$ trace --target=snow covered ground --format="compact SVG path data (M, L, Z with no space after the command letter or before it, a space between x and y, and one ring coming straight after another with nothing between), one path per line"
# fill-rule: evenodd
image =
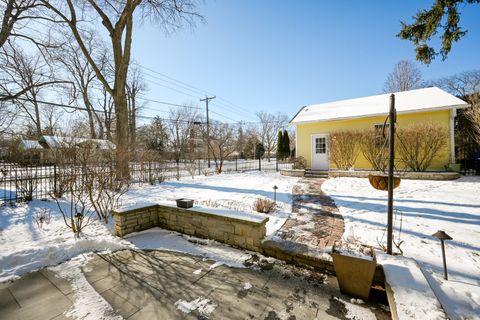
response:
M84 229L84 234L81 239L75 240L71 231L65 227L64 222L55 202L35 200L29 203L20 203L10 206L0 206L0 276L0 282L11 280L21 275L44 267L58 264L80 254L93 251L116 250L127 247L136 247L135 245L112 235L113 218L108 226L96 220ZM151 202L172 200L183 197L194 198L200 206L253 212L253 202L260 197L273 198L273 186L277 184L277 210L269 216L270 220L266 230L271 233L280 228L291 211L291 189L298 178L286 177L277 173L249 172L182 179L174 182L166 182L153 186L147 184L134 186L123 198L122 204L128 206ZM34 218L37 212L47 209L51 214L51 221L39 229ZM166 242L176 250L185 252L174 240ZM166 238L176 239L163 233L158 243L164 243ZM219 253L210 257L218 259L226 253ZM62 205L67 206L67 202L63 200ZM138 247L143 247L140 242Z
M267 224L267 235L271 235L282 226L291 213L292 189L298 178L283 176L278 173L252 171L243 173L228 173L220 175L194 177L196 179L186 178L175 181L167 181L161 184L152 186L148 185L135 185L122 199L122 206L127 207L159 202L170 201L180 198L195 199L195 205L246 212L269 217ZM263 198L274 199L274 186L278 187L276 194L277 205L275 212L265 215L255 212L253 206L256 199Z
M113 218L108 226L96 220L86 227L80 240L75 240L72 233L64 224L62 216L54 202L35 200L29 203L0 206L0 283L18 278L24 274L48 266L59 275L70 280L74 288L75 300L74 304L67 314L75 318L88 319L117 319L108 303L89 285L80 269L89 260L89 254L94 251L113 251L126 248L137 249L154 249L176 251L204 257L216 261L215 266L223 264L235 267L242 267L244 261L251 256L247 253L216 242L197 239L156 228L135 234L123 239L113 236ZM173 182L166 182L156 186L146 185L136 185L123 198L123 205L138 205L145 202L166 201L187 197L196 199L198 204L204 207L213 207L223 209L243 210L253 213L252 207L255 200L260 197L273 198L273 186L277 184L277 210L272 214L268 229L272 233L281 226L291 211L291 191L296 178L285 177L275 173L250 172L241 174L226 174L204 177L186 178ZM34 219L37 213L46 210L51 213L51 220L40 229ZM68 206L68 202L62 201L61 206Z
M480 177L463 177L454 181L436 181L402 180L400 187L394 190L395 225L394 232L395 243L404 241L400 247L404 255L416 259L425 270L436 280L443 295L449 298L449 302L454 305L455 311L468 319L480 318ZM378 242L386 243L385 231L387 219L386 211L387 193L372 188L367 179L355 178L336 178L327 180L321 187L325 192L332 196L345 219L346 229L345 237L353 236L365 243L378 247ZM449 281L443 280L443 269L440 242L431 235L438 230L443 230L454 239L446 243L446 251Z

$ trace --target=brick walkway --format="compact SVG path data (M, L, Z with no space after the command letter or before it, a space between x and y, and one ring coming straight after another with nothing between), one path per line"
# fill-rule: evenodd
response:
M294 186L293 191L292 215L277 233L282 239L321 248L333 245L334 241L341 239L345 229L343 218L340 213L333 200L321 190L321 186L325 179L315 178L303 178Z

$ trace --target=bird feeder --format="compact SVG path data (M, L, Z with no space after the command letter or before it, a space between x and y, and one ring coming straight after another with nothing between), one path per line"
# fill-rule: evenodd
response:
M444 276L445 280L448 280L447 266L446 263L445 249L444 242L446 240L452 240L453 238L451 237L442 230L439 230L431 236L435 237L441 241L442 255L443 260Z

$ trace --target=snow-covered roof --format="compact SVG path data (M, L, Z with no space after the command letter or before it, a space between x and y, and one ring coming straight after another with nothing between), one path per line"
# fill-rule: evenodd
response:
M34 150L43 149L43 148L37 140L21 140L19 147L22 150Z
M50 136L42 136L39 140L40 143L46 144L49 148L53 149L57 148L68 147L79 146L87 144L95 144L99 149L106 150L111 149L115 149L115 144L108 140L100 139L96 139L80 138L72 137Z
M293 124L319 122L367 117L384 116L388 115L390 94L382 94L373 96L338 101L326 103L304 106L290 122ZM395 107L398 114L447 109L454 108L464 108L468 106L466 102L436 87L425 88L395 93Z

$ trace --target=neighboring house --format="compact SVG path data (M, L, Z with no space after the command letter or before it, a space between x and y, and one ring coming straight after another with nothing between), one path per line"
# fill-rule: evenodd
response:
M116 146L111 141L99 139L76 138L53 136L43 136L38 140L21 140L18 148L23 154L24 160L43 160L51 162L54 162L56 158L56 150L71 148L78 148L86 146L92 146L97 149L104 150L114 150Z
M45 155L45 150L40 143L36 140L25 140L25 139L20 141L19 147L18 147L21 152L23 152L25 160L28 158L28 160L43 160Z
M290 122L296 127L296 156L306 158L307 168L314 170L328 170L335 167L329 160L329 133L334 131L358 129L378 128L383 126L385 120L388 115L390 94L379 95L306 106L301 109ZM456 114L456 109L468 107L466 102L436 87L427 88L395 93L395 105L397 113L397 127L402 127L417 123L434 123L442 125L449 129L450 135L445 142L445 150L434 159L429 169L434 170L444 169L444 166L451 162L455 162L454 133L454 118ZM354 169L371 169L371 165L360 152L355 164Z
M111 150L115 149L115 145L111 141L100 139L77 138L73 137L48 136L43 136L37 141L46 149L55 149L64 148L79 147L87 145L94 145L97 149L106 150Z

